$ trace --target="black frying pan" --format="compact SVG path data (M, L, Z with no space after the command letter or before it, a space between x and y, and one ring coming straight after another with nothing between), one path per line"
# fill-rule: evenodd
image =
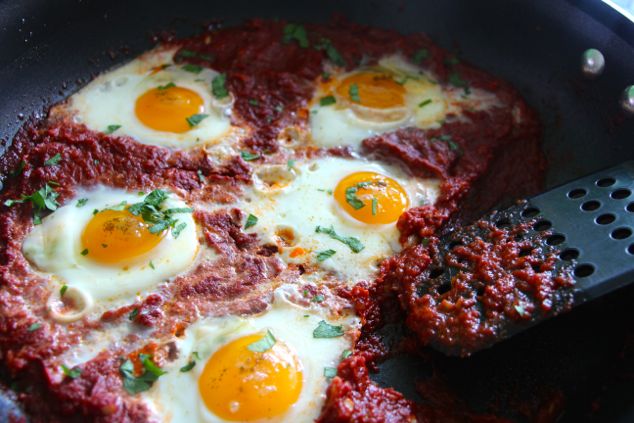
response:
M309 2L291 1L258 2L245 0L215 1L173 1L0 0L0 136L7 144L25 117L45 111L49 105L71 94L95 74L133 57L153 45L150 34L172 29L180 36L191 35L207 19L232 24L249 17L276 17L304 21L325 21L336 11L357 22L396 29L402 32L427 32L444 47L458 52L462 58L512 82L539 112L545 128L544 146L550 165L546 184L551 186L634 157L634 119L622 113L618 99L627 85L634 83L634 24L598 0L571 1L537 0L365 1L361 0ZM464 400L463 406L485 412L495 404L510 417L522 420L522 407L543 408L565 397L562 421L634 421L634 289L625 289L549 322L469 359L446 358L430 351L435 370L446 386ZM418 400L413 383L430 379L432 364L401 354L385 362L375 380L393 386ZM596 47L606 56L606 70L600 78L592 81L582 77L579 62L584 49ZM9 404L0 395L0 421L5 419Z

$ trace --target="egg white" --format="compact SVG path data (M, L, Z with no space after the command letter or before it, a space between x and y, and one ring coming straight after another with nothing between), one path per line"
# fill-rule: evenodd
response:
M89 190L79 190L74 198L51 214L43 219L41 224L34 227L24 240L22 249L25 256L37 270L54 276L53 289L57 292L62 284L67 285L69 292L79 291L90 300L100 303L131 297L149 290L169 278L187 269L196 257L199 247L196 225L190 212L176 215L178 220L187 224L176 239L170 230L155 248L123 266L119 264L100 264L90 259L90 253L81 255L83 248L81 238L84 228L93 217L94 210L100 210L118 205L123 201L132 204L142 201L144 196L105 186L99 186ZM163 204L168 208L184 208L189 207L174 195L170 194ZM78 199L86 199L85 205L78 207Z
M54 115L71 114L75 122L85 124L88 128L96 131L105 132L110 125L121 125L113 134L129 136L142 143L173 148L187 148L217 143L223 141L230 142L235 135L230 123L231 105L231 96L218 101L211 93L212 80L219 73L205 67L198 73L188 72L183 66L172 62L176 49L159 49L151 51L114 70L99 76L78 92L70 97L66 103L53 111ZM194 91L204 100L204 114L209 115L190 130L184 133L174 133L155 130L144 125L135 115L135 104L137 99L148 90L170 83Z
M211 423L227 421L208 410L199 394L198 381L207 361L219 348L236 339L270 330L278 342L283 342L295 353L302 365L303 379L302 390L298 399L287 412L265 422L312 422L318 417L324 401L328 380L324 375L324 367L337 367L344 350L351 348L353 335L334 338L313 338L313 331L322 319L333 325L342 325L344 331L355 331L359 325L358 318L348 315L337 318L331 317L317 305L306 308L295 304L288 299L298 295L293 285L283 285L275 291L274 300L267 311L257 315L247 316L231 316L203 319L189 327L182 338L175 341L179 356L176 360L163 366L167 374L161 376L150 390L142 394L143 401L150 406L160 421L174 423L204 422ZM194 368L186 372L179 370L193 359L195 351L199 358Z

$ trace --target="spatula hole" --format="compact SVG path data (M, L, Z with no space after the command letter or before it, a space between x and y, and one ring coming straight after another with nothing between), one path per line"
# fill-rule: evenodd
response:
M586 195L587 193L588 192L584 189L580 188L576 189L574 189L568 192L568 194L567 194L570 199L577 199L582 197Z
M611 198L616 199L623 199L628 197L631 195L631 191L628 189L618 189L611 193Z
M522 248L519 253L519 256L522 257L530 255L532 251L532 248Z
M462 246L464 244L460 241L451 241L448 245L448 250L451 250L458 246Z
M615 179L610 177L606 177L608 178L603 178L596 181L596 185L600 187L607 187L611 186L615 183Z
M616 217L612 214L603 214L599 216L595 219L595 223L602 225L606 225L611 223L615 221Z
M634 244L632 244L628 246L627 251L629 254L634 255Z
M634 212L634 202L629 203L626 207L626 210L629 212Z
M552 227L552 223L550 221L546 220L541 220L537 222L536 222L533 228L536 231L544 231L549 229Z
M584 202L581 206L581 209L585 211L593 211L597 209L601 206L601 202L594 200Z
M574 275L581 278L586 277L587 277L593 274L595 270L593 265L589 264L581 264L576 267L574 271Z
M553 234L547 238L546 242L548 245L555 246L560 244L564 242L566 238L565 237L564 235L560 234Z
M429 276L430 279L434 279L440 276L444 273L444 269L440 268L434 268L432 269L431 270Z
M496 227L500 228L509 227L511 226L511 223L509 219L507 218L501 218L495 223Z
M532 207L530 207L522 211L521 216L527 218L531 218L537 216L540 212L540 210L536 208Z
M625 227L615 229L611 234L611 238L619 240L621 239L625 239L631 236L633 231L629 228Z
M446 293L450 291L451 287L451 284L449 283L442 283L438 288L438 293L441 295Z
M564 250L560 253L560 259L567 261L571 261L577 259L579 256L579 251L573 248L569 248Z

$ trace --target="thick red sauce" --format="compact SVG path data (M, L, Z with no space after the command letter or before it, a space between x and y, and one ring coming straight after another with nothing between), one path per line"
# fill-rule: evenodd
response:
M240 210L224 213L196 212L194 216L203 231L206 243L223 258L213 267L203 264L137 304L106 312L98 322L78 322L64 327L46 322L46 281L33 273L21 252L21 243L32 224L30 205L26 204L0 210L0 349L6 374L19 386L32 387L17 393L30 415L51 420L144 421L149 410L123 391L118 371L120 357L132 351L106 352L85 365L79 378L59 380L48 371L50 363L85 334L118 319L127 319L132 310L139 309L133 322L149 329L153 339L182 332L196 317L193 304L202 315L255 312L266 308L273 286L266 293L259 289L268 279L293 280L304 268L280 266L274 247L263 245L240 229ZM540 130L536 117L511 86L464 63L449 60L451 55L422 34L405 35L335 19L328 25L305 25L311 47L326 37L346 61L348 69L378 60L382 56L399 52L409 58L422 47L430 53L421 65L435 74L442 84L456 71L471 87L494 91L501 104L487 111L466 112L470 122L449 119L440 129L426 130L408 128L364 140L362 153L402 163L415 175L441 178L441 196L436 205L416 207L403 214L398 223L403 243L416 244L421 238L435 235L451 217L472 216L509 197L533 193L540 185L545 164L539 146ZM250 183L251 166L238 156L220 164L214 163L200 150L181 152L141 144L127 138L100 134L63 119L50 122L35 122L23 127L0 162L0 169L5 176L25 161L24 171L6 179L1 202L34 192L48 181L57 181L60 204L72 196L76 187L103 184L134 190L173 187L189 200L204 199L229 203L240 195L242 185ZM227 87L235 98L233 122L253 129L239 147L264 153L264 161L279 151L284 128L294 125L305 128L307 121L306 107L326 59L325 51L282 42L285 22L254 20L241 26L211 31L173 44L199 53L198 58L180 58L227 73ZM369 379L369 373L389 351L374 332L385 322L386 315L397 316L402 312L393 301L395 285L407 312L418 298L407 287L432 259L419 247L411 247L384 265L380 282L365 283L350 290L339 290L340 297L353 302L364 324L353 356L340 363L338 376L333 379L320 421L358 422L401 421L442 421L450 414L416 405L394 390L379 387ZM406 321L416 331L426 324L426 319L412 312ZM309 149L301 154L350 154L345 148L323 151ZM164 345L154 351L158 361L169 358L170 345ZM63 158L59 166L44 166L44 162L59 152ZM142 348L147 340L132 336L127 341ZM406 264L396 283L393 268ZM437 140L449 135L458 148ZM29 330L36 322L44 322L39 330Z

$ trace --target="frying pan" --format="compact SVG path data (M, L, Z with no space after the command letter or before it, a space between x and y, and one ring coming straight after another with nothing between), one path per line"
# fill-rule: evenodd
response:
M0 155L25 117L42 115L48 106L74 92L96 74L132 57L153 46L152 36L169 29L179 36L193 35L202 25L234 24L250 17L284 18L288 20L326 22L335 11L354 21L406 32L426 32L441 45L482 68L512 82L538 112L544 125L544 148L549 162L547 188L634 157L634 118L625 115L619 105L619 97L627 85L634 83L634 24L598 0L521 0L417 0L405 1L322 0L318 2L233 0L227 1L180 0L176 2L160 0L123 1L59 0L4 1L0 1L0 134ZM443 388L456 394L464 406L480 413L495 409L513 419L526 420L525 408L543 409L560 403L564 411L560 421L634 421L634 289L624 289L544 324L468 359L449 358L427 351L425 360L401 353L384 362L374 380L395 387L412 398L433 403L434 395L419 397L414 388L415 383L441 377ZM583 51L593 46L604 54L607 68L601 77L592 81L582 76L579 63ZM0 420L5 420L12 402L0 394ZM393 337L401 329L390 327L385 331Z

